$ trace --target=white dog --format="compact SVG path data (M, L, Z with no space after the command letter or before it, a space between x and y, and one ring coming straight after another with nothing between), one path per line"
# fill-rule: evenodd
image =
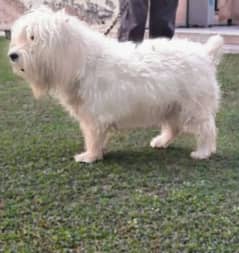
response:
M146 40L138 46L130 42L120 43L113 39L108 38L90 29L76 18L69 16L62 11L56 13L46 8L41 8L27 13L16 22L13 27L9 55L14 71L29 82L35 97L49 94L58 99L63 106L73 117L79 121L85 140L85 152L75 155L75 161L89 163L103 158L103 151L106 144L107 134L111 128L118 129L161 127L161 134L152 139L150 145L154 148L166 148L180 133L189 133L195 135L197 142L197 148L190 156L196 159L203 159L207 158L216 151L216 136L215 117L219 105L220 93L216 77L216 65L219 61L223 45L223 39L219 36L211 37L206 44L195 43L184 40L174 39L170 41L165 39Z

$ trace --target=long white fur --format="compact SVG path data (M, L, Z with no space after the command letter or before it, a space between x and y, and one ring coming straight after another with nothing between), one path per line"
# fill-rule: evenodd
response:
M216 77L216 66L222 53L223 39L219 36L213 36L205 45L184 40L174 39L173 40L161 39L145 40L142 44L136 45L130 42L120 43L113 39L108 38L93 30L74 17L69 16L62 11L55 13L46 8L40 8L26 14L17 20L12 30L12 40L8 54L15 53L19 54L19 60L12 62L13 70L29 82L35 96L40 97L46 94L54 96L75 119L79 121L85 140L86 151L74 157L76 161L85 162L91 162L102 159L108 132L111 128L119 129L143 127L161 127L161 134L151 141L151 147L167 147L180 133L191 133L197 138L197 150L191 153L192 158L202 159L207 158L216 151L216 136L215 117L219 107L220 93Z

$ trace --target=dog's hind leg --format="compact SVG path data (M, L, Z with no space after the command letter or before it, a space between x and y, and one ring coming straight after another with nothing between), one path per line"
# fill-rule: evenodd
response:
M167 148L169 144L173 142L173 141L179 133L179 131L178 127L172 124L173 123L164 122L161 127L161 134L155 137L151 140L150 145L153 148Z
M204 120L200 123L200 121L194 132L197 142L197 150L191 153L191 157L195 159L204 159L208 158L211 154L216 152L216 134L217 136L214 116L210 116L208 119Z

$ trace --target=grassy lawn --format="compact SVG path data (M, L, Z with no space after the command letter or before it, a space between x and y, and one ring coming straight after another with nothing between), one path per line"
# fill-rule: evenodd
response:
M207 161L192 161L189 156L193 143L191 139L180 138L169 149L157 151L149 148L149 140L158 132L154 130L131 131L127 133L115 133L109 145L109 151L104 161L91 165L78 164L73 161L73 155L83 147L83 140L77 124L52 100L34 101L30 90L24 82L14 77L6 59L7 42L1 38L0 43L0 252L8 253L12 252L23 253L73 252L77 253L90 252L122 252L143 253L147 252L166 253L200 252L205 253L239 253L239 73L239 55L226 55L219 69L219 77L222 86L223 98L220 112L217 119L219 131L218 142L218 153Z

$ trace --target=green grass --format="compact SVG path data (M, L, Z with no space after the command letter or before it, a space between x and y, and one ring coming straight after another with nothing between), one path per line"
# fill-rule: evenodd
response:
M13 76L6 58L7 42L1 38L0 43L0 252L34 253L63 252L123 252L142 253L149 252L162 253L191 252L234 253L239 252L239 77L238 73L239 55L229 55L225 57L219 69L219 78L222 84L223 98L220 112L217 119L219 131L218 142L218 153L207 161L194 161L188 158L194 142L190 139L180 138L167 150L155 151L148 146L150 139L156 134L156 130L132 131L124 134L115 133L109 146L109 152L103 161L90 165L78 164L73 161L73 155L83 147L83 141L77 124L56 104L50 99L34 101L30 90L24 82Z

